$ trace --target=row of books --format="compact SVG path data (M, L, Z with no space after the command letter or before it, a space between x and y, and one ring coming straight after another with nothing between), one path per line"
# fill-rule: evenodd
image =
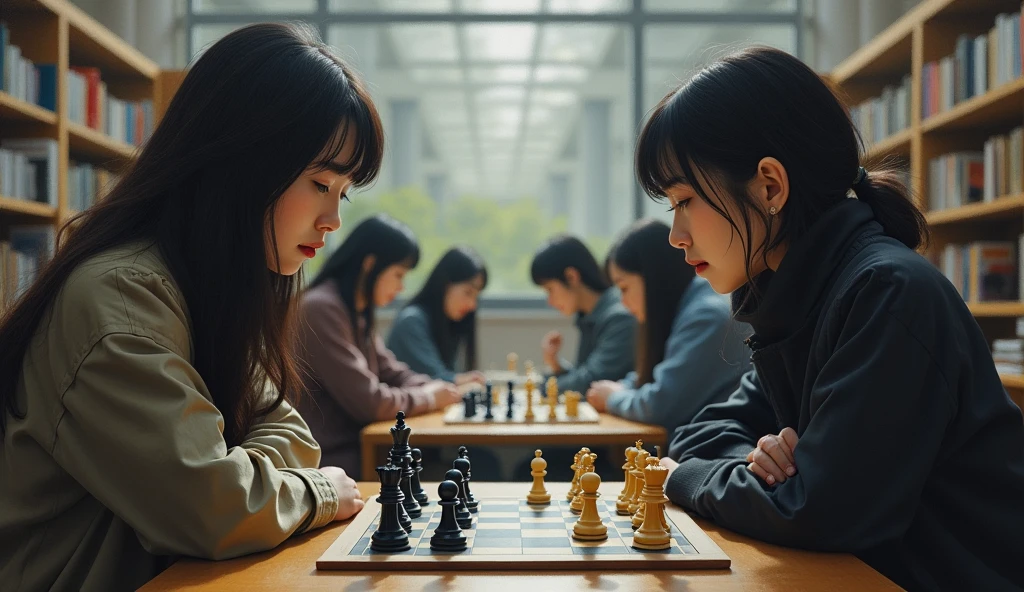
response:
M69 164L68 185L69 208L75 212L84 211L93 205L108 186L100 173L101 169L90 164L73 162Z
M20 47L10 44L10 31L6 23L0 21L0 83L0 90L9 94L18 99L52 110L56 109L56 64L36 64L22 55Z
M1021 330L1024 319L1017 319L1017 337L1009 339L997 339L993 341L992 348L993 358L998 374L1020 375L1024 373L1024 334Z
M58 191L58 142L50 138L9 138L0 142L0 195L42 203L56 207Z
M939 156L929 160L928 179L928 203L930 212L978 202L991 202L1002 196L1024 193L1024 127L1015 127L1008 134L990 137L984 144L982 151L962 151Z
M863 140L868 144L874 144L910 126L910 99L911 77L908 73L902 80L899 86L886 86L883 90L882 95L868 100L850 109L851 119L859 131Z
M69 103L69 116L71 120L106 134L118 140L135 145L141 145L152 132L154 124L153 102L149 100L135 101L125 101L109 95L106 84L101 78L100 69L93 67L72 66L67 73L66 80Z
M1022 11L1012 13L1004 13L997 16L994 25L987 33L974 37L965 34L958 37L953 54L924 64L922 72L922 117L926 118L951 108L957 104L1019 78L1022 72L1021 17Z
M968 244L947 244L935 263L966 301L980 302L1017 300L1021 292L1020 285L1021 274L1018 263L1018 254L1024 242L1024 234L1017 243L1010 241L979 241Z
M37 225L11 226L7 240L0 240L0 306L6 306L22 295L35 280L39 270L53 255L55 243L55 234L53 225Z

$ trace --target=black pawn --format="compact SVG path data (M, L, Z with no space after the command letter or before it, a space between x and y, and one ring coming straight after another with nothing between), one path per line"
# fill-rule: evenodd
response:
M513 419L513 408L515 400L514 391L514 382L509 380L508 384L507 399L507 404L506 419Z
M460 497L465 498L467 509L472 513L477 513L479 504L475 499L471 499L471 494L469 486L470 461L465 458L457 458L453 463L453 468L459 470L463 477L462 483L460 489Z
M467 504L471 512L475 512L479 504L479 502L470 490L468 483L471 479L471 465L469 465L464 473L466 478ZM466 446L460 446L458 449L458 458L469 461L468 450Z
M380 552L398 552L410 549L409 536L399 521L399 512L401 508L402 494L398 485L402 474L402 468L389 465L376 468L381 484L381 490L377 500L382 506L378 528L371 536L371 549Z
M403 477L400 482L400 488L404 496L403 506L405 510L410 518L418 518L423 514L419 503L414 496L412 485L412 478L413 474L411 452L402 458Z
M493 391L492 383L488 382L486 386L486 391L484 404L486 412L484 418L490 420L494 418L492 411Z
M429 498L421 484L420 477L422 470L422 453L420 449L416 448L412 448L411 452L412 460L413 475L411 479L411 488L413 492L413 497L421 506L425 506L429 504Z
M464 551L467 547L467 539L460 526L456 516L456 509L460 501L458 497L459 487L455 482L445 480L441 482L438 488L438 494L440 498L441 514L440 522L430 540L430 549L441 551Z
M469 529L472 525L472 515L467 506L462 486L463 480L461 471L457 469L451 469L445 473L445 480L454 482L457 486L458 490L457 496L458 502L456 506L456 519L459 526L463 529Z

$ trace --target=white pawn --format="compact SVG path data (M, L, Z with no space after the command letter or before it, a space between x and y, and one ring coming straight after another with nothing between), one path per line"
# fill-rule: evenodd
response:
M531 462L531 474L533 478L533 485L526 499L529 504L542 505L550 504L551 496L545 487L544 478L547 473L546 468L547 462L542 457L542 450L535 450L535 457Z
M583 506L579 520L574 524L572 537L576 539L589 541L604 540L608 538L607 527L601 520L597 506L597 499L601 496L597 491L601 482L600 476L593 472L588 472L581 477L580 481Z

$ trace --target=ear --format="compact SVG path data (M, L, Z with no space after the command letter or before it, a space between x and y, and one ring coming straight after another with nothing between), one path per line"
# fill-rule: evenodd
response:
M753 181L752 194L767 214L773 206L776 214L782 211L788 200L789 188L788 173L780 161L773 157L765 157L760 160L757 167L757 173Z
M371 254L365 257L362 263L362 270L364 274L370 272L373 268L376 262L375 255Z
M577 288L580 284L580 273L576 268L572 267L567 267L564 272L564 276L567 284L569 288Z

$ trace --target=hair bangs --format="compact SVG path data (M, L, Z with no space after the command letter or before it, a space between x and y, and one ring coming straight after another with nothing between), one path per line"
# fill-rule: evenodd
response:
M332 169L351 178L354 186L363 187L373 182L379 175L383 160L383 128L377 111L360 90L353 90L347 106L341 109L338 125L338 133L333 134L326 147L312 167L317 170ZM351 144L351 154L344 162L338 163L336 159L344 152Z

